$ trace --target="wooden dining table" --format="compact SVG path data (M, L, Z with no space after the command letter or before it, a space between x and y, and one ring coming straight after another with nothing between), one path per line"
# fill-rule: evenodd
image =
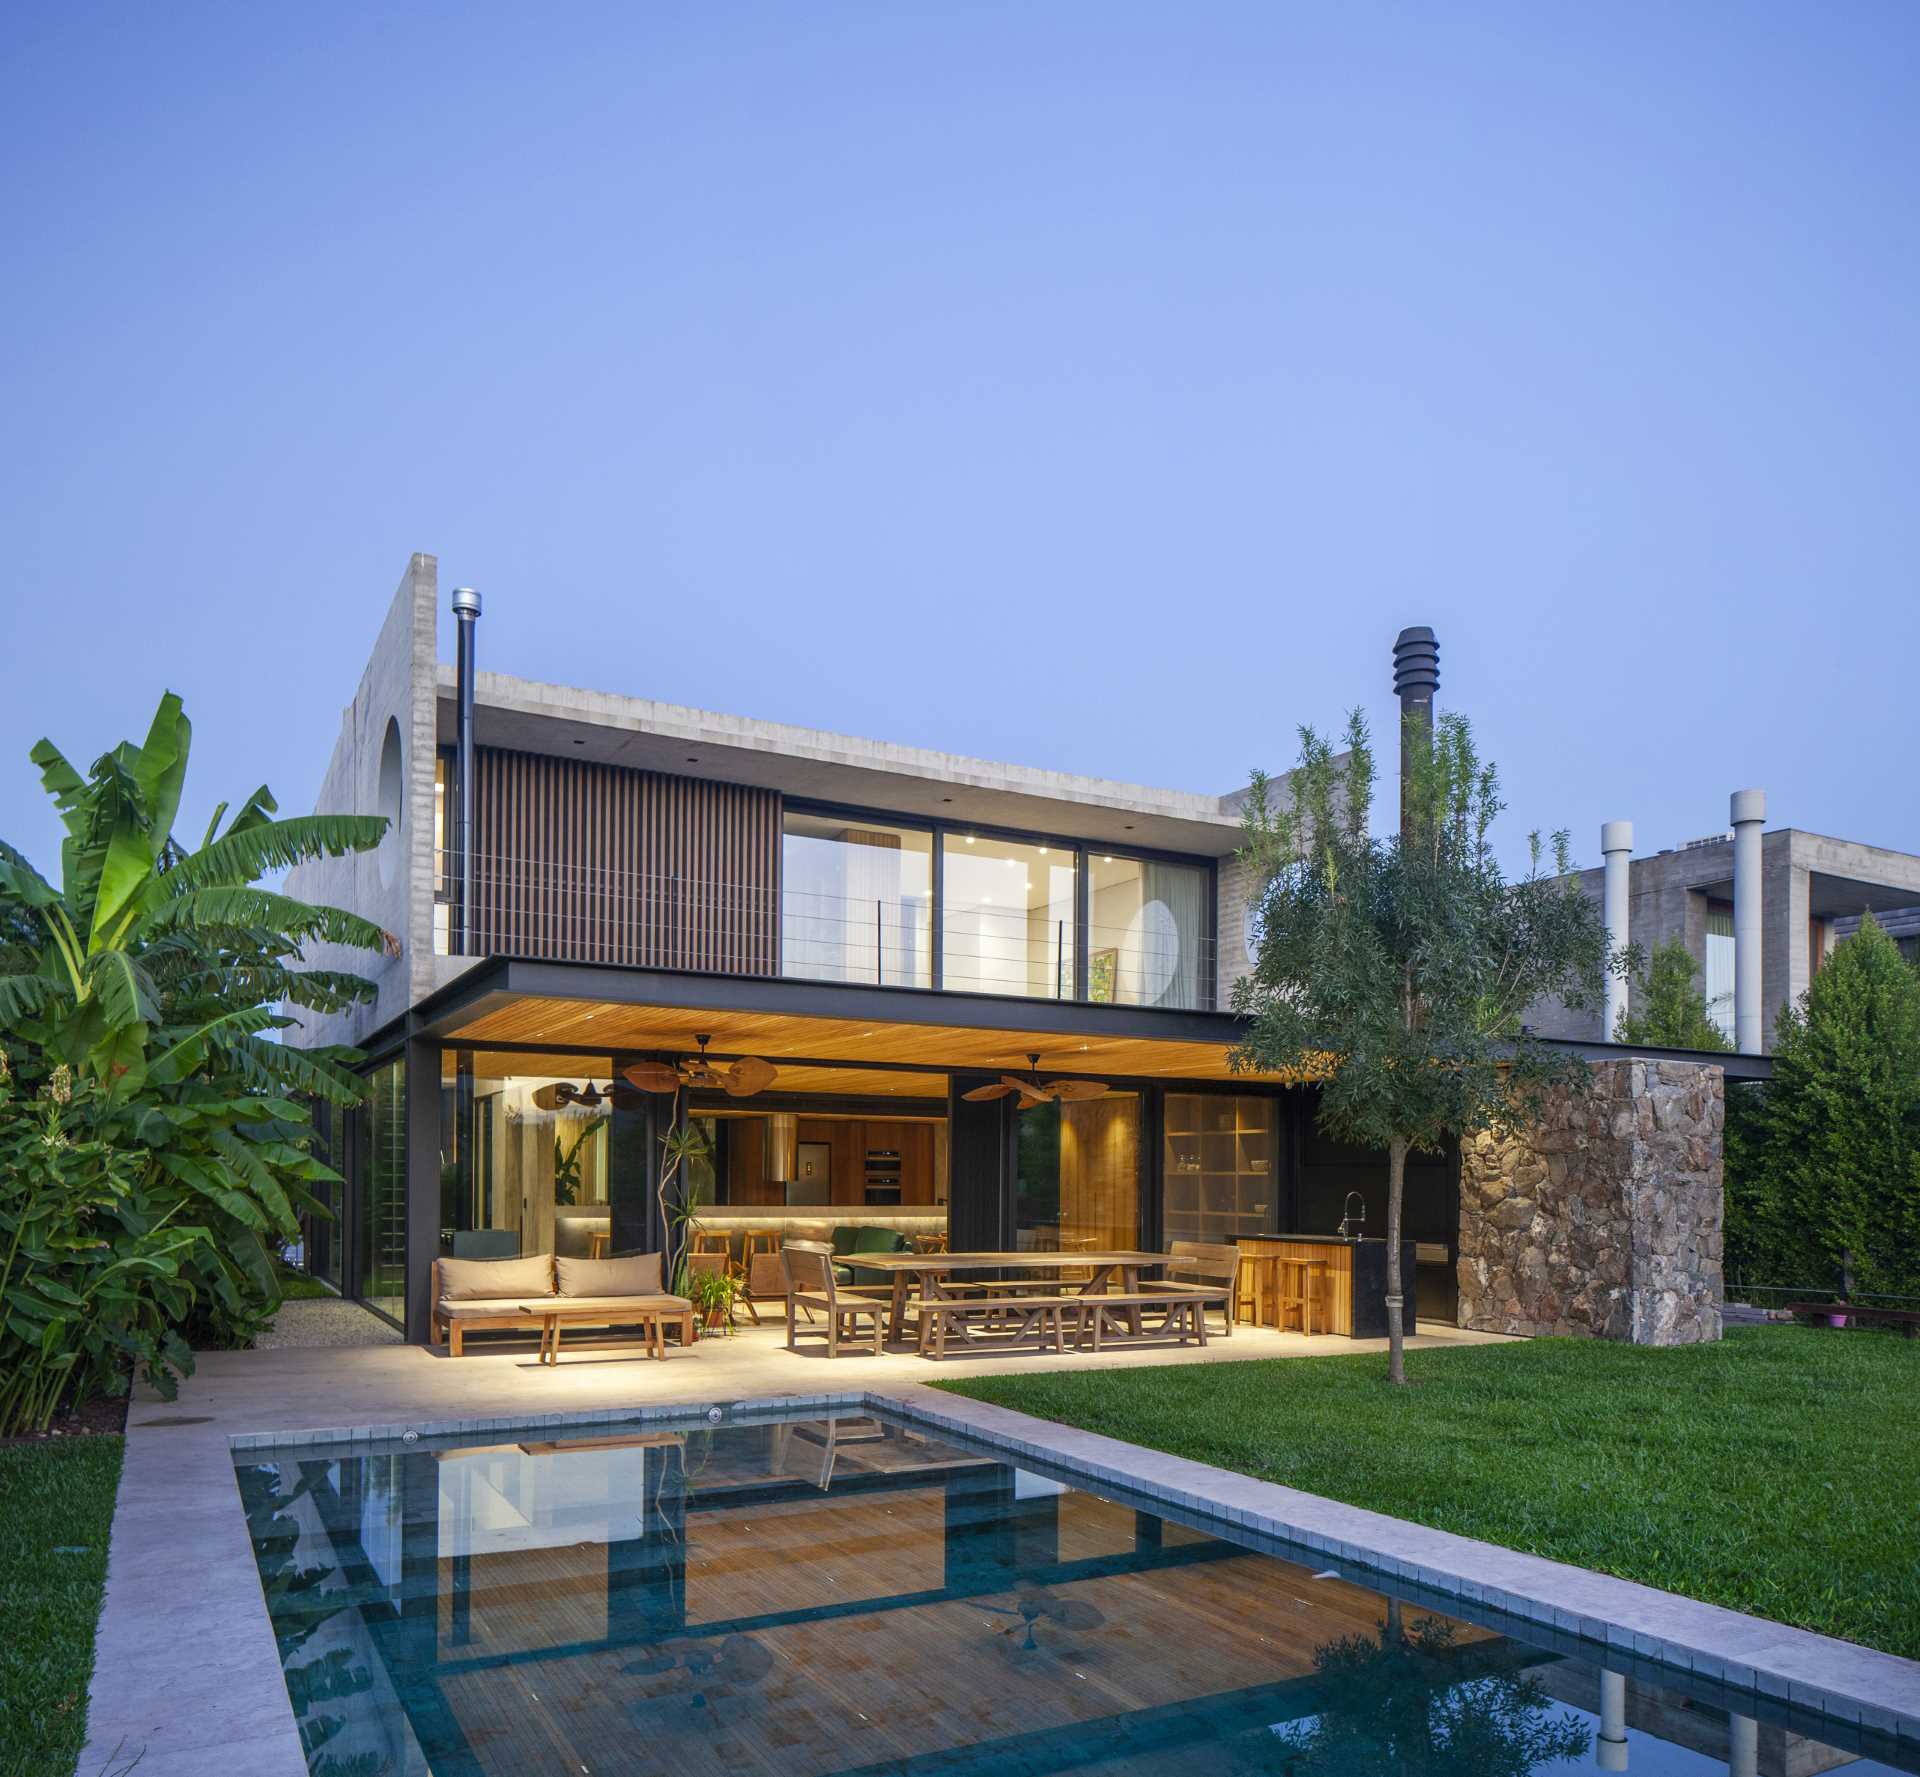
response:
M1123 1294L1137 1294L1141 1271L1169 1263L1165 1253L1078 1249L1046 1251L915 1253L863 1253L842 1256L842 1262L892 1274L891 1308L887 1337L895 1341L904 1339L909 1286L917 1277L923 1295L943 1300L955 1294L944 1286L957 1275L984 1272L1039 1272L1065 1269L1090 1273L1072 1293L1091 1295L1105 1294L1117 1273ZM1134 1332L1138 1333L1139 1309L1128 1310Z

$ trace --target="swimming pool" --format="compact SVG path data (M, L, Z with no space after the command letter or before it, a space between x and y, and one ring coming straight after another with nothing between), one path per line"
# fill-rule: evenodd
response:
M1380 1589L1301 1551L1240 1539L881 1413L814 1410L719 1415L237 1452L235 1468L292 1702L313 1777L633 1777L651 1773L949 1777L1268 1773L1290 1777L1504 1777L1604 1768L1664 1774L1824 1770L1842 1762L1861 1777L1920 1769L1873 1733L1834 1747L1843 1725L1776 1705L1747 1718L1614 1650Z

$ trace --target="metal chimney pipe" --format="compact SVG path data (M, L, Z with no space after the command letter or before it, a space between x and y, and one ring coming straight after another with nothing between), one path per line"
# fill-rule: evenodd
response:
M455 954L468 955L473 953L473 915L475 880L475 783L473 730L475 686L476 625L481 612L481 596L471 587L457 587L451 593L451 605L458 622L456 665L456 760L457 794L452 846L457 866L456 900L452 947Z
M1609 952L1618 952L1629 943L1629 893L1633 830L1631 821L1613 821L1602 824L1600 841L1604 864L1603 908ZM1628 1012L1628 984L1625 974L1610 964L1604 987L1604 1020L1602 1041L1616 1042L1619 1023Z
M1433 628L1425 626L1403 628L1394 645L1394 688L1401 705L1401 770L1400 785L1401 827L1403 837L1408 835L1411 815L1408 790L1417 747L1430 751L1433 720L1433 701L1439 686L1439 648Z
M1764 1046L1763 980L1762 836L1766 814L1765 791L1749 789L1733 793L1730 799L1730 820L1734 836L1735 1047L1741 1053L1760 1054Z

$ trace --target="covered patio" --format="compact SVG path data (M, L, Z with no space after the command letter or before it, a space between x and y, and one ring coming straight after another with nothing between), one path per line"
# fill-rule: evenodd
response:
M1238 1026L1226 1014L590 965L494 961L468 969L412 1014L402 1044L375 1047L368 1102L333 1131L333 1158L348 1180L334 1225L314 1227L313 1269L423 1345L440 1339L433 1267L438 1260L667 1253L685 1207L765 1311L774 1289L766 1265L790 1238L828 1240L869 1288L901 1253L1055 1254L1166 1254L1171 1244L1378 1237L1384 1231L1384 1156L1338 1150L1315 1132L1310 1084L1231 1067ZM1452 1324L1458 1185L1451 1155L1410 1170L1406 1267L1417 1270L1422 1320ZM1309 1270L1315 1334L1383 1332L1355 1310L1344 1256ZM702 1131L701 1151L662 1187L662 1138L691 1123Z

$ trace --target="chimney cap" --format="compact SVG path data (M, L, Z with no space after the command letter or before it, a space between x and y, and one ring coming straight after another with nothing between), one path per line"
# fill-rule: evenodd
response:
M1601 849L1603 854L1620 851L1632 852L1634 843L1632 821L1617 820L1603 823L1601 831Z
M1394 686L1396 695L1404 700L1410 697L1430 699L1439 687L1439 646L1433 628L1426 626L1410 626L1401 631L1394 645Z
M1733 792L1730 798L1730 824L1736 828L1746 823L1763 823L1766 818L1766 799L1764 790L1751 788Z
M471 616L477 618L481 613L482 605L481 596L477 590L471 587L457 587L452 590L450 600L452 610L461 617Z

